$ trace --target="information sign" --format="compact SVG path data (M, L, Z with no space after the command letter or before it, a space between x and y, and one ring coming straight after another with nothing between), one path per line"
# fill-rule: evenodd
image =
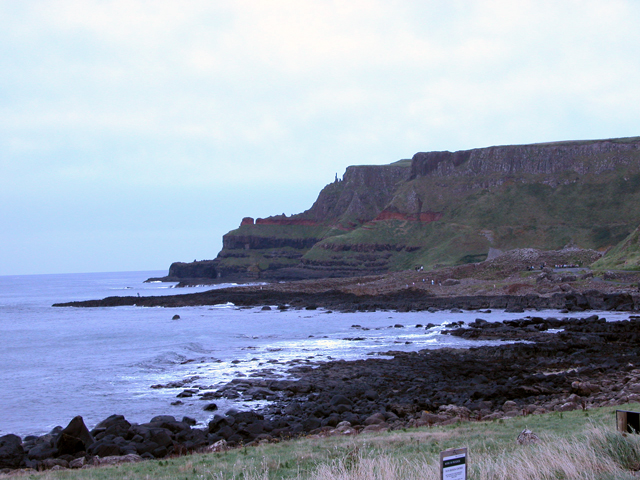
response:
M640 413L638 412L617 410L616 413L617 427L618 431L625 433L632 433L636 434L640 433Z
M441 452L440 454L441 480L467 480L467 448L460 448L458 449L453 449Z

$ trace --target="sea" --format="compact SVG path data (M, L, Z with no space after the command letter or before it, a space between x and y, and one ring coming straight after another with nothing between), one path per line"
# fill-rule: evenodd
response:
M453 321L473 322L477 317L489 321L521 318L527 315L501 311L453 313L449 311L400 313L393 311L342 313L320 310L238 308L232 304L174 308L129 306L105 308L51 307L54 303L118 296L150 296L194 293L230 285L177 288L171 283L143 283L147 278L164 276L164 271L130 272L10 276L0 276L0 434L41 435L59 425L65 427L75 415L81 415L89 428L113 414L123 415L132 423L143 423L158 415L189 416L204 427L214 414L233 408L260 408L265 402L217 399L218 412L205 411L203 407L208 404L197 397L176 399L183 387L151 388L191 379L206 391L213 391L235 378L296 378L288 370L293 365L316 365L322 362L391 356L393 351L414 351L447 347L464 348L502 343L470 341L442 334L442 330ZM594 312L613 320L628 318L628 314ZM557 311L535 312L537 316L559 316ZM591 316L593 311L572 316ZM424 329L430 322L437 327Z

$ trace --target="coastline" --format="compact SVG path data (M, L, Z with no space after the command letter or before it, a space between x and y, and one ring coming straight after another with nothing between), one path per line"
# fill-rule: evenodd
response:
M447 333L464 339L505 341L504 345L408 352L388 351L385 358L376 357L352 361L331 361L309 365L291 364L289 371L296 379L271 379L266 376L235 378L208 396L213 411L217 398L238 398L271 401L266 407L256 411L230 411L217 413L205 428L194 428L194 420L162 415L145 424L131 424L121 415L112 415L92 429L83 439L68 426L39 437L18 438L7 434L1 440L13 439L14 457L0 453L0 468L30 468L38 469L63 468L99 462L102 457L162 458L193 452L282 441L299 436L347 435L368 432L584 409L640 401L640 316L634 315L640 300L630 281L624 286L588 279L565 290L545 293L518 288L523 294L509 294L516 282L505 282L488 293L476 282L421 281L419 274L407 273L401 275L235 287L192 294L157 297L108 297L104 299L60 304L55 306L96 307L127 305L174 307L234 303L237 307L274 306L281 309L326 309L344 312L382 310L417 311L465 309L478 312L478 319L470 323L454 322ZM571 317L571 313L592 310L629 312L628 320L609 322L595 315L584 318ZM521 319L492 323L480 318L489 308L523 312ZM558 317L537 318L535 309L554 308ZM199 395L198 386L184 383L184 395Z
M583 292L575 291L556 293L546 296L534 294L519 295L498 293L491 295L440 296L409 287L405 289L379 295L358 294L336 290L328 290L323 292L287 291L270 290L266 288L259 290L254 287L234 287L198 293L157 297L109 297L99 300L93 300L56 303L53 307L82 307L86 308L128 306L153 307L177 307L233 304L238 307L276 306L280 309L294 308L315 309L320 307L341 312L386 310L397 312L459 309L470 310L493 309L517 309L523 310L551 309L573 311L595 310L636 311L640 309L640 295L634 295L628 292L610 293L590 289Z
M258 411L230 411L215 415L205 429L193 428L193 420L162 415L145 424L131 424L122 416L112 415L90 431L91 444L70 441L75 447L66 446L67 436L79 438L59 428L48 435L21 439L21 460L10 467L0 454L0 468L21 468L46 469L56 465L85 464L100 462L94 458L136 456L143 458L160 458L192 452L276 442L299 436L328 436L436 425L592 408L640 401L640 316L630 314L628 320L609 322L595 315L586 318L556 317L542 318L529 315L516 320L492 323L479 320L466 324L453 324L447 333L465 338L525 342L458 349L423 350L416 352L387 352L392 357L350 361L332 361L310 365L292 365L289 371L295 375L295 381L260 378L235 378L219 389L209 399L241 396L246 399L271 399L271 404ZM185 385L185 392L196 394L197 390Z

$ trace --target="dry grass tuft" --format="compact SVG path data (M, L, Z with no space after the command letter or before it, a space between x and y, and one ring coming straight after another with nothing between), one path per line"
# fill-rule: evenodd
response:
M625 437L616 432L603 428L593 427L585 436L566 439L547 437L540 444L524 446L492 455L469 453L469 478L480 480L549 480L553 479L576 480L637 479L636 472L640 466L640 440L635 436ZM439 466L434 459L420 458L406 459L394 457L390 454L374 449L364 453L360 451L317 466L310 476L298 477L313 480L440 480ZM261 472L244 472L244 480L269 480L268 469Z

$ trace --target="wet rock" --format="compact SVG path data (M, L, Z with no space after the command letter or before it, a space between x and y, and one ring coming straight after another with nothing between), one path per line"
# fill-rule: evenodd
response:
M188 389L184 390L177 395L176 398L188 398L192 397L196 392L197 394L197 390L191 389Z
M255 386L256 387L251 387L244 391L244 397L250 397L255 400L260 400L275 395L274 391L270 389L265 387Z

